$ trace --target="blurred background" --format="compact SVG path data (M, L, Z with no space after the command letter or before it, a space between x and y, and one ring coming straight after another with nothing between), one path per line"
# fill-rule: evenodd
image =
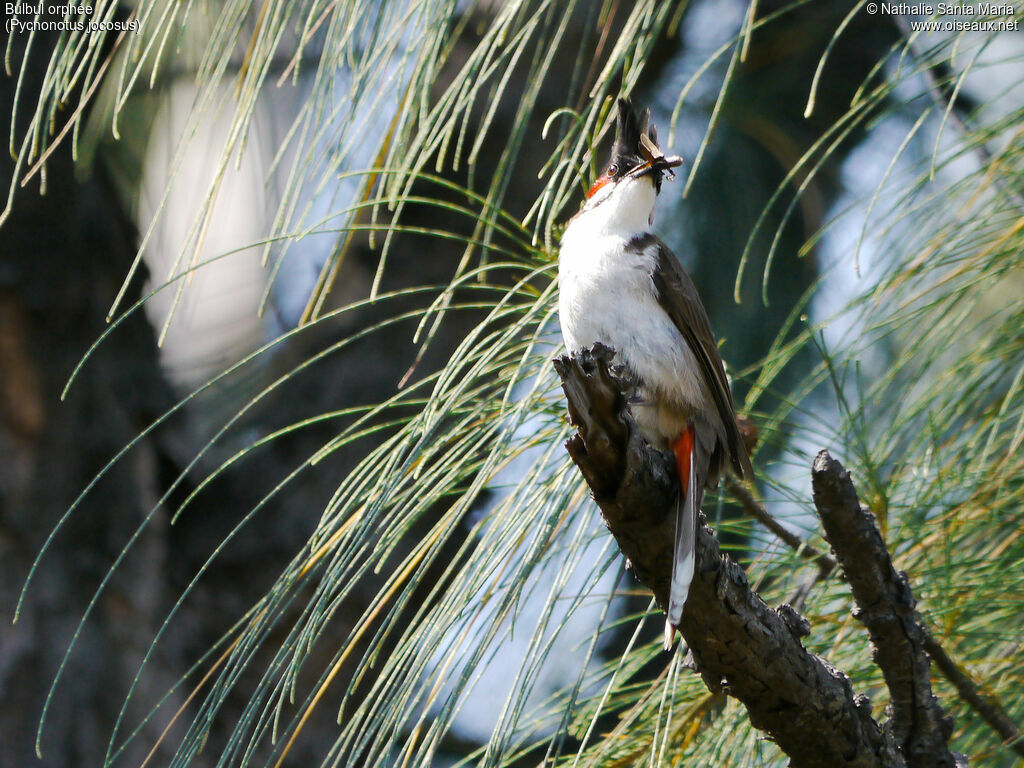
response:
M771 515L823 546L809 502L809 456L827 446L848 464L936 628L960 663L1022 720L1020 460L1021 428L1020 110L1024 38L1019 31L914 33L910 17L868 13L855 3L709 0L678 4L603 2L354 2L267 3L96 3L92 17L139 22L138 33L10 32L0 111L10 146L0 166L7 197L0 238L0 766L186 765L537 765L559 752L595 764L773 765L786 762L727 701L657 651L658 622L610 542L560 446L568 431L548 360L558 351L553 280L559 228L576 211L610 144L608 110L621 92L650 107L663 147L687 159L676 181L665 185L654 225L694 278L722 344L738 403L760 428L757 489ZM722 496L704 510L759 587L780 600L806 578L794 556ZM810 591L811 645L884 703L863 637L855 637L837 578ZM938 689L957 718L955 745L978 765L1015 765L1015 755L947 687Z

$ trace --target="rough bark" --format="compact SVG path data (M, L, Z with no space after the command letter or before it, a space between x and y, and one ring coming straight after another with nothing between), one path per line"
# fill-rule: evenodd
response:
M927 646L927 633L917 614L907 575L896 571L873 514L861 504L848 472L823 449L815 459L812 472L813 497L826 535L845 574L858 607L853 614L867 627L871 641L873 659L882 671L890 693L889 724L910 768L951 768L958 763L946 745L954 727L952 719L946 715L931 690Z
M712 531L703 523L697 530L697 568L680 629L708 688L734 696L746 706L752 724L776 741L795 767L878 766L892 767L906 765L893 739L871 716L867 697L856 696L846 675L804 648L799 639L810 631L807 621L788 605L774 611L751 588L742 569L721 552ZM612 351L600 344L592 349L554 361L569 403L570 417L579 430L567 443L567 449L593 491L605 521L639 580L651 589L660 605L665 606L671 569L672 511L677 482L671 460L642 441L622 394L630 385L611 369Z

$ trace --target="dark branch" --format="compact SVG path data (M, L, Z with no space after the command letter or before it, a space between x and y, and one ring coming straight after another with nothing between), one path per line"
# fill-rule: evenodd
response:
M799 638L809 632L807 621L787 605L775 612L751 590L743 570L722 553L712 532L702 523L696 534L697 569L680 627L705 682L712 691L725 691L745 704L752 724L770 735L790 758L794 768L880 767L905 766L893 740L870 716L870 705L864 696L855 696L846 675L803 648ZM554 361L569 402L570 417L580 431L567 442L567 449L593 491L606 524L630 562L637 578L652 590L660 605L665 605L671 568L673 522L671 512L678 482L672 460L643 442L621 394L630 387L609 370L613 352L599 344L593 349Z
M957 764L947 745L953 726L952 719L945 714L931 690L928 655L925 649L926 633L917 614L906 574L896 572L884 541L869 510L861 505L849 473L823 449L814 460L812 475L814 503L822 520L825 532L840 565L845 573L858 608L854 614L867 627L871 641L873 658L882 671L890 694L890 721L892 732L910 768L952 768Z
M995 698L987 694L961 669L929 631L925 628L924 648L944 677L954 686L962 700L976 712L1002 740L1005 746L1024 758L1024 735ZM799 537L785 529L771 516L746 488L730 476L726 479L729 489L750 516L763 524L789 546L808 560L815 560L819 567L818 573L799 587L788 600L797 608L812 586L830 573L836 564L832 557L816 550Z
M725 481L730 492L739 502L747 514L760 523L803 558L816 563L819 570L819 577L825 577L836 567L836 560L828 554L820 552L798 536L787 529L773 517L767 511L744 486L730 475Z
M927 633L924 641L926 651L949 682L953 684L961 698L1003 739L1004 744L1024 758L1024 736L1017 726L994 700L984 694L974 682L960 668L931 634Z

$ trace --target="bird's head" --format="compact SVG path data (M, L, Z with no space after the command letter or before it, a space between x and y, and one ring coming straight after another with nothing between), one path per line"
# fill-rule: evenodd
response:
M609 200L633 193L641 193L651 198L652 208L654 196L660 193L663 174L668 173L670 177L675 178L671 169L682 164L682 158L676 155L665 156L658 146L656 127L649 124L649 111L645 108L638 116L629 100L620 98L617 103L618 111L615 141L612 150L610 161L588 192L584 210L591 209Z

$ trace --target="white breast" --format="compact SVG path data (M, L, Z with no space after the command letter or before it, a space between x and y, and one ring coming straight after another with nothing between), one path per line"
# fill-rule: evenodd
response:
M633 408L641 427L651 441L666 442L675 439L695 410L716 412L692 350L658 302L652 277L658 253L654 247L639 251L627 248L629 241L643 230L633 232L609 224L609 217L594 217L606 203L591 211L586 211L571 222L563 236L559 260L560 317L565 345L571 351L590 346L599 341L616 349L617 361L627 364L641 379L648 408Z

